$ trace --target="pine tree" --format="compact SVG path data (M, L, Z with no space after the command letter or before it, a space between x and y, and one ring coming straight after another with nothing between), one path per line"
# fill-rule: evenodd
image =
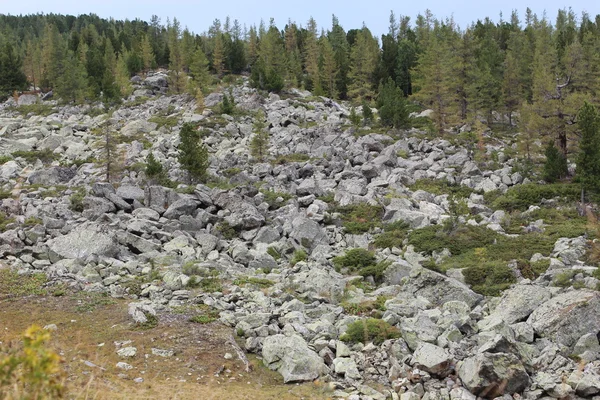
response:
M212 62L213 68L218 77L221 77L224 71L224 60L225 58L223 41L221 32L216 32L214 39L214 44L213 57Z
M191 123L185 123L182 127L179 134L180 143L178 147L178 160L182 168L188 172L189 179L194 182L206 180L207 174L207 170L210 164L208 150L202 141L198 130Z
M208 65L208 60L201 48L197 48L193 54L193 56L191 59L190 70L190 74L192 78L194 83L202 90L206 90L211 80Z
M351 49L350 58L350 70L348 75L350 82L348 89L348 96L358 100L367 99L373 99L375 95L373 88L373 81L375 69L378 63L379 49L377 42L366 27L357 32L356 40Z
M348 74L350 66L350 47L348 43L346 33L340 24L335 14L332 18L332 29L328 34L328 38L334 52L334 56L337 68L336 81L336 92L341 99L347 99L348 83Z
M88 80L86 74L86 70L73 53L69 51L61 67L61 72L57 81L54 89L57 96L66 102L82 103L84 101L88 87Z
M128 97L132 92L132 88L130 80L130 76L126 61L127 57L127 52L117 58L116 73L116 83L119 88L121 96Z
M389 77L385 83L380 84L378 97L377 100L377 106L381 122L384 126L388 126L398 128L408 125L409 115L406 104L406 100L401 89L397 87L391 77Z
M322 35L320 39L321 57L320 78L325 94L329 97L334 99L337 98L336 75L337 73L336 69L335 54L331 45L326 36Z
M14 91L19 90L23 90L27 88L27 79L25 75L22 71L22 60L18 56L10 43L6 43L3 47L2 52L0 55L0 95L10 95Z
M144 35L142 39L141 46L141 54L143 66L144 70L147 71L155 67L155 55L148 35Z
M265 123L265 113L261 110L257 115L253 127L254 135L250 143L250 152L252 156L258 161L263 162L267 156L267 152L269 144L269 138L270 136Z
M312 91L316 95L322 95L322 88L320 83L319 68L318 64L319 60L319 48L317 38L317 27L315 19L311 18L308 22L304 46L305 69L307 77L307 89Z
M581 138L579 143L580 153L578 153L576 174L578 179L582 185L582 193L591 191L597 193L600 188L600 117L595 107L587 102L585 102L583 107L580 109L578 117L578 127L581 133Z
M456 99L455 80L457 76L457 68L458 62L457 55L453 53L445 38L437 33L431 35L428 39L428 46L420 57L413 75L413 87L414 97L425 105L433 109L434 113L433 118L434 124L441 135L456 114Z
M564 177L568 174L567 162L566 159L560 151L556 147L553 141L550 141L547 146L545 152L546 160L544 164L543 173L543 178L546 182L551 183L555 182L560 179Z

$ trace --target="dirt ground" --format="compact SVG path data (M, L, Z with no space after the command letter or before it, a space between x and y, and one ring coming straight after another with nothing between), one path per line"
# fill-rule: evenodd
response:
M248 355L252 368L248 374L230 342L233 333L232 329L215 322L205 324L190 322L190 317L203 311L190 306L168 315L159 315L156 326L142 328L133 324L127 313L127 302L95 294L80 293L76 294L19 297L3 295L0 287L0 349L19 342L22 333L33 324L41 325L56 324L49 346L62 357L65 381L70 398L103 399L322 399L328 398L327 385L317 382L300 385L284 385L280 375L265 368L260 360ZM137 350L136 356L125 359L117 355L118 342L132 341L120 347L134 346ZM174 355L169 358L152 354L152 348L173 351ZM133 368L127 371L116 367L119 361L129 363ZM227 352L234 357L225 359Z

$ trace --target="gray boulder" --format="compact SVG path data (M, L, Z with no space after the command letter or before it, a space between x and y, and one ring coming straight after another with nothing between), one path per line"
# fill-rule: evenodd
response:
M172 219L178 219L183 215L190 215L197 209L199 204L197 200L187 197L183 197L171 204L168 208L163 215L165 218Z
M49 186L53 185L66 183L70 181L76 174L76 170L71 168L61 167L51 167L39 171L33 172L28 178L29 183L33 185L40 184L40 185Z
M296 335L288 337L278 334L279 335L270 336L265 339L263 345L262 354L264 364L269 368L277 371L284 377L284 383L308 381L311 381L328 372L327 367L317 353L310 349L305 341L302 337Z
M575 290L560 294L545 302L534 311L529 317L527 321L533 328L536 334L542 337L546 337L551 339L560 345L571 347L584 335L590 333L598 333L600 322L600 293L588 290Z
M529 385L529 377L521 361L515 356L511 354L499 353L482 353L474 356L470 357L459 363L458 368L458 375L465 387L469 389L472 393L480 397L491 399L507 394L512 394L521 392Z
M513 324L524 320L539 306L546 301L550 299L551 293L549 289L545 287L534 285L518 285L506 291L505 291L500 301L492 313L478 324L482 330L502 322L509 324Z
M413 269L409 277L404 279L404 291L411 294L416 297L421 296L425 298L435 305L441 305L452 300L462 301L469 305L471 308L478 304L484 297L474 292L465 284L455 279L427 269L419 267ZM397 284L401 282L387 282L391 284Z
M145 205L150 208L161 214L165 212L169 207L172 204L179 200L181 196L178 193L171 189L165 188L161 186L150 186L145 189Z
M62 258L73 259L84 259L91 255L95 255L109 257L115 257L120 250L115 242L114 237L109 231L103 231L101 227L90 224L86 224L78 227L66 235L57 237L49 242L49 246L51 250Z
M440 377L445 377L451 372L452 358L445 349L429 343L420 343L413 355L413 362L415 366L426 371L433 375Z
M311 249L320 244L328 244L328 240L326 240L326 235L319 223L311 219L300 216L292 220L292 231L290 234L290 239L298 246L302 246Z

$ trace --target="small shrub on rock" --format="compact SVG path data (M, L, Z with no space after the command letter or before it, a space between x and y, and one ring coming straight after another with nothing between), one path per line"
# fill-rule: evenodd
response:
M359 320L350 324L345 334L340 337L341 340L346 342L355 343L361 342L365 344L371 342L379 344L386 340L398 338L400 337L400 332L397 328L380 319L370 318L368 319Z

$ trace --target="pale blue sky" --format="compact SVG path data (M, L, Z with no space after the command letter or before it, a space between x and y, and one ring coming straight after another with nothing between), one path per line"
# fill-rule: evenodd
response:
M176 17L182 25L197 33L205 31L216 17L223 21L227 15L247 25L258 24L262 18L267 23L272 16L279 27L283 27L289 18L303 25L312 16L318 22L319 30L323 27L327 30L331 25L331 15L335 13L344 29L359 28L363 22L377 35L387 32L390 9L397 15L408 15L413 22L417 14L422 13L429 8L438 19L453 16L462 29L477 19L482 19L488 16L497 22L501 11L507 20L512 10L516 8L522 20L527 6L540 16L546 11L548 17L553 23L558 9L571 7L579 17L584 10L588 12L593 20L600 11L600 2L591 0L572 0L567 3L563 0L533 0L527 3L519 0L494 0L490 1L454 0L393 1L389 0L372 1L366 0L264 0L245 1L235 0L205 1L183 0L38 0L0 0L0 13L17 15L42 12L46 13L79 14L95 13L102 17L107 17L149 20L153 14L158 15L164 24L167 17Z

